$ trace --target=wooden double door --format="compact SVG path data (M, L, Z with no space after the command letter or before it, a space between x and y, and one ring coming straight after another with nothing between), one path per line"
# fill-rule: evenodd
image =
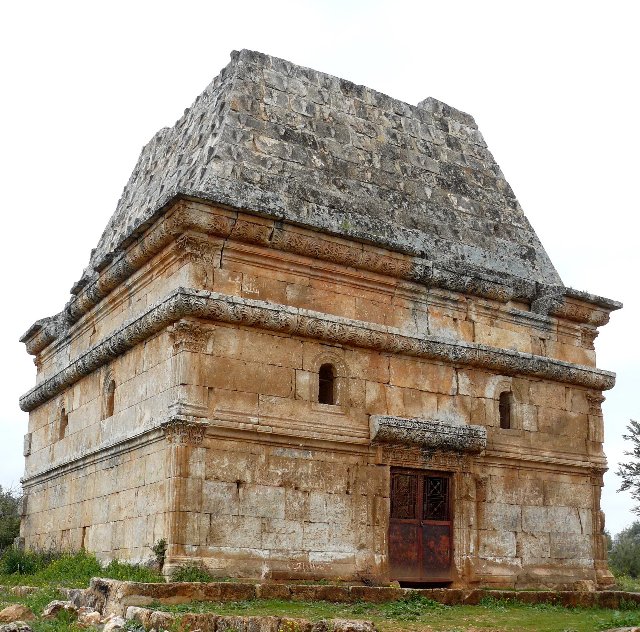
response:
M451 581L452 549L452 520L451 477L448 473L392 468L391 473L391 508L389 528L389 558L391 579L399 581L421 583Z

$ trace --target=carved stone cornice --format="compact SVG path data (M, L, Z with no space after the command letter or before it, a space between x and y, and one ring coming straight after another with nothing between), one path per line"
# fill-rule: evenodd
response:
M382 455L382 462L391 466L415 468L432 468L441 471L448 471L457 472L468 471L474 459L472 454L447 451L436 451L410 444L401 444L383 444Z
M215 248L200 250L207 236L235 239L239 241L416 282L421 284L503 302L514 300L532 303L533 311L595 326L607 324L610 311L621 308L620 303L567 288L559 287L540 289L535 283L516 277L492 275L460 264L437 264L421 257L387 251L355 241L302 231L293 226L235 211L225 210L209 204L177 198L164 216L160 215L146 232L134 235L103 261L98 269L88 269L72 289L73 297L59 314L36 322L21 338L30 354L37 353L66 332L68 328L171 242L190 232L200 233L200 237L185 237L180 243L195 259L215 257Z
M386 416L376 416L372 415L370 419L371 442L399 444L413 444L430 451L443 451L478 454L486 448L487 442L487 432L485 427L476 425L455 424L444 421Z
M229 237L236 220L236 213L217 214L205 213L182 201L181 201L174 205L174 210L166 215L162 220L157 222L143 236L139 236L135 245L127 244L125 250L115 253L100 270L87 272L74 286L71 291L74 296L65 307L63 312L71 323L76 322L79 318L164 248L172 241L179 239L180 235L189 231L201 232L206 235ZM182 243L188 247L187 239Z
M192 262L200 263L211 265L215 262L218 249L214 244L200 234L194 233L185 233L176 238L176 248L181 256Z
M192 289L178 288L164 299L151 306L143 313L124 324L103 340L86 351L59 372L27 392L20 400L21 410L30 411L47 401L82 378L178 320L189 317L254 327L330 342L429 359L461 365L481 367L500 374L529 376L583 386L597 390L611 389L616 381L614 373L539 356L477 344L451 341L431 336L415 337L404 334L397 329L293 307Z

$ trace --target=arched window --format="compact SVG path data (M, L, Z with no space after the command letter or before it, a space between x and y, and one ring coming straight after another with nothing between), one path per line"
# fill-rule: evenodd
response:
M65 437L68 425L68 414L66 411L65 407L60 408L59 426L58 439L61 439Z
M111 417L114 413L115 395L115 382L112 378L106 385L104 396L104 419Z
M319 369L318 398L319 403L323 404L336 405L336 374L335 367L331 364L327 363L321 365Z
M512 422L513 394L509 391L505 391L500 394L499 401L499 408L500 428L505 429L510 429Z

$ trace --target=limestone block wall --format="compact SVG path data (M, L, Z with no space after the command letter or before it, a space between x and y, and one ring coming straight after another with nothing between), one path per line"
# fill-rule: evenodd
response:
M163 298L177 287L191 287L199 285L193 276L192 253L187 239L170 242L127 278L126 282L118 285L91 309L80 317L71 327L68 335L58 342L47 347L37 358L38 371L37 376L37 384L45 381L78 357L92 346L104 339L127 321L134 319L151 305ZM212 258L220 240L211 239L210 244ZM161 230L164 219L156 229Z
M101 559L110 560L115 558L137 562L148 560L152 555L150 547L165 535L166 457L163 437L159 440L138 448L120 451L112 456L105 455L97 461L67 469L32 485L26 485L26 512L21 527L21 534L30 549L58 549L74 551L84 548L95 553Z
M170 562L176 564L189 555L201 556L218 575L263 576L285 572L287 558L307 577L333 575L357 577L366 571L382 578L387 572L388 469L395 465L446 470L464 477L465 485L457 489L454 513L457 581L525 587L541 582L561 583L595 578L601 532L599 501L600 477L591 468L602 464L600 395L588 389L543 380L516 378L430 361L311 341L249 328L185 320L180 331L190 344L182 347L180 365L184 392L206 420L208 439L193 452L183 476L189 480L174 509L181 514L175 525L176 548ZM453 457L435 466L428 455L409 461L380 455L369 441L369 418L371 414L421 418L485 426L488 430L488 449L481 457L466 457L464 468ZM343 527L318 525L309 505L314 494L330 494L327 501L344 507ZM336 367L338 400L335 405L318 404L318 370L327 361ZM512 427L499 428L499 396L506 390L513 395ZM379 492L358 491L359 507L349 477L361 472L381 487ZM310 550L304 529L330 529L331 539L316 538ZM365 524L354 522L356 514L375 509L376 519ZM367 537L353 545L356 532ZM272 529L280 530L280 549ZM293 512L293 497L302 507ZM315 563L324 556L331 564ZM358 446L357 456L348 456Z
M613 376L596 370L593 341L613 304L571 294L534 311L534 292L466 278L434 282L412 257L212 205L182 201L145 231L111 265L79 285L62 321L33 328L24 340L36 357L39 386L21 401L31 415L25 444L27 505L23 531L27 546L85 546L106 558L145 559L154 540L167 537L169 567L195 555L219 575L386 577L390 467L402 466L450 472L455 477L454 552L456 581L522 586L539 582L594 577L604 564L599 493L604 468L601 390L613 384ZM483 456L437 455L371 443L369 415L388 415L488 427L488 445ZM319 367L329 362L335 369L335 403L318 403ZM512 400L510 428L500 428L499 399L506 391Z
M481 583L518 587L541 585L567 584L580 579L595 581L597 577L597 566L594 562L598 557L596 534L598 516L594 515L594 505L601 481L593 480L589 474L560 472L541 467L488 464L478 474L477 504L478 546L474 572Z
M158 425L178 396L179 388L171 333L165 331L130 350L102 369L85 377L60 396L41 406L30 415L24 489L27 504L21 532L27 546L37 548L64 548L76 550L82 546L108 558L147 559L150 555L149 546L164 534L166 466L165 441ZM112 410L107 410L109 383L114 385Z
M178 500L179 509L172 541L177 543L167 561L169 567L195 557L201 558L211 572L220 576L279 578L341 577L355 579L380 575L384 565L388 509L388 468L369 463L367 455L282 445L265 445L256 441L228 440L205 440L206 447L196 449L192 455L188 493Z

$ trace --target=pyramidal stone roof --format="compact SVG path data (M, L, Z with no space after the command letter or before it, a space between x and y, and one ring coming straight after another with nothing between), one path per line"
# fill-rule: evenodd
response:
M559 276L490 152L472 117L430 97L414 106L351 82L260 53L244 50L231 54L231 60L173 127L160 130L146 145L83 276L83 285L129 240L152 221L173 198L183 195L250 211L414 255L450 269L501 277L505 275L544 285L563 286Z

